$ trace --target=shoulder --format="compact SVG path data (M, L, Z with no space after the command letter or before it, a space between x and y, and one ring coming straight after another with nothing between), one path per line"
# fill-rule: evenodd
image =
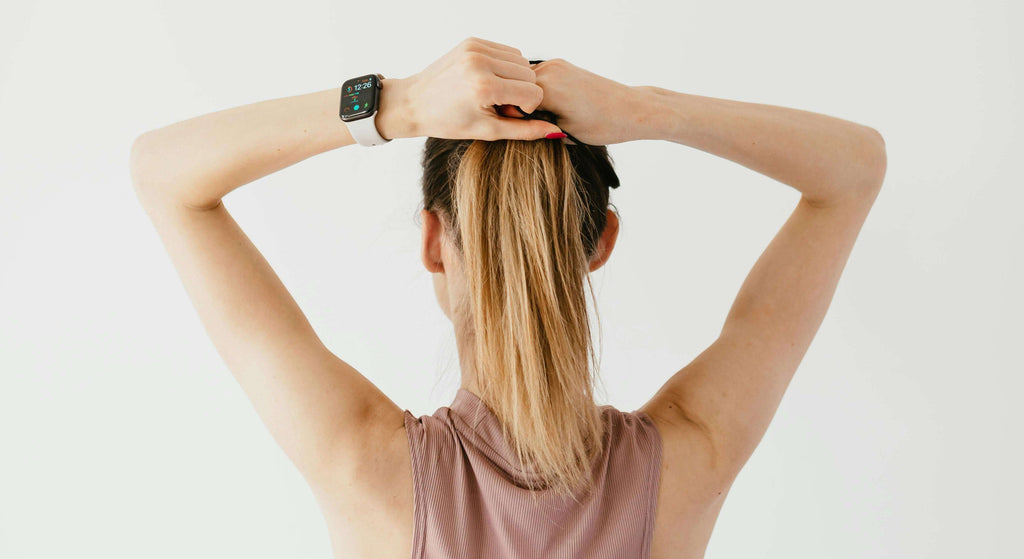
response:
M414 505L413 472L409 447L410 439L406 434L406 421L413 416L407 410L397 409L380 415L375 422L367 426L367 443L351 457L355 466L339 474L328 484L320 484L312 488L327 522L332 541L345 542L346 549L358 556L411 556L414 528Z
M656 429L662 444L662 458L661 473L663 481L661 493L663 498L700 507L713 502L731 485L731 479L726 479L722 468L716 463L714 447L708 433L696 422L690 420L675 402L660 393L635 412L646 417ZM672 480L685 482L676 483Z
M389 400L367 415L358 444L349 446L333 472L310 484L319 501L333 508L345 504L371 501L380 502L393 500L411 471L410 464L409 440L406 435L406 416L412 415Z
M659 429L653 418L643 411L624 411L609 405L599 406L605 425L607 476L616 479L605 479L606 483L610 482L620 486L631 485L637 495L656 493L660 482L663 460L663 440Z
M662 450L663 442L660 429L655 419L643 410L625 411L610 405L600 405L599 409L607 432L606 437L611 440L611 444L617 447L629 446L633 448L634 452L648 455L655 459L660 459Z

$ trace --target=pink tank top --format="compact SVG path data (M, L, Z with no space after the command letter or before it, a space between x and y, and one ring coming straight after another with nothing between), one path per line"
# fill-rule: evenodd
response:
M414 493L414 526L412 559L455 559L556 558L618 559L649 558L660 477L662 442L658 430L646 412L622 412L609 405L599 406L606 429L603 451L595 471L597 488L579 502L541 490L535 505L524 483L524 472L514 465L517 459L502 432L497 418L477 395L460 387L451 406L441 407L433 414L417 418L406 409L403 415L411 452Z

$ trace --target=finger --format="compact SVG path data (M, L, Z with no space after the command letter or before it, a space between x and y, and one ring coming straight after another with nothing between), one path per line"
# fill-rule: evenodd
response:
M520 50L514 47L500 43L480 38L474 38L476 42L481 43L484 45L497 49L522 55L521 54Z
M528 59L520 54L515 53L486 46L479 46L480 51L490 57L514 63L529 68L530 66Z
M502 78L517 80L533 83L536 83L536 75L534 71L528 67L502 60L492 59L489 66L494 74Z
M535 140L543 138L550 134L562 133L558 126L543 120L527 120L512 118L495 117L489 120L485 127L484 134L488 140L510 139L525 140Z
M516 105L526 113L532 113L543 99L543 91L537 84L518 80L495 78L493 96L489 104L506 105Z

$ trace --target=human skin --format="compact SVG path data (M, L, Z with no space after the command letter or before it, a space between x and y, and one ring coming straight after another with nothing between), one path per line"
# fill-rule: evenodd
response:
M823 320L857 235L880 190L887 168L883 137L872 128L833 117L789 108L706 97L649 86L628 86L597 75L557 58L533 66L514 48L471 37L412 77L384 80L377 125L383 137L396 139L417 137L542 139L560 128L548 122L501 117L493 105L550 110L559 116L558 125L584 142L604 145L639 140L665 140L723 157L791 186L802 194L797 206L746 277L717 339L691 363L674 373L643 408L656 422L665 443L653 557L699 555L728 488L764 434L793 375ZM134 190L154 225L211 340L277 442L305 476L325 510L352 510L370 492L404 504L407 497L408 451L403 438L402 410L364 376L325 347L284 285L224 207L223 197L234 189L317 154L355 143L337 114L341 87L225 109L145 132L132 145L130 164ZM423 261L445 289L459 280L444 273L456 269L454 254L444 249L442 230L434 215L424 221ZM364 532L378 542L404 542L404 527L396 528L390 539L378 529L397 511L382 506L380 514L332 522L332 540L343 532L352 543ZM615 239L604 238L597 265L606 260ZM381 441L396 441L383 451Z

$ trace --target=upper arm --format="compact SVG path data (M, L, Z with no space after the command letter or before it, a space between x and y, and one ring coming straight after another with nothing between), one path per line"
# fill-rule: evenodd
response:
M140 184L136 177L136 193L150 217L211 340L271 434L308 481L329 482L354 470L375 441L401 426L401 410L364 376L330 352L323 344L285 286L222 203L208 209L193 209L160 197L154 188Z
M650 411L691 427L692 432L699 433L709 456L705 462L722 484L730 483L759 443L777 409L784 392L823 320L857 236L878 192L878 188L865 188L841 202L823 207L801 198L795 209L754 265L741 287L718 338L688 365L673 375L648 404Z

